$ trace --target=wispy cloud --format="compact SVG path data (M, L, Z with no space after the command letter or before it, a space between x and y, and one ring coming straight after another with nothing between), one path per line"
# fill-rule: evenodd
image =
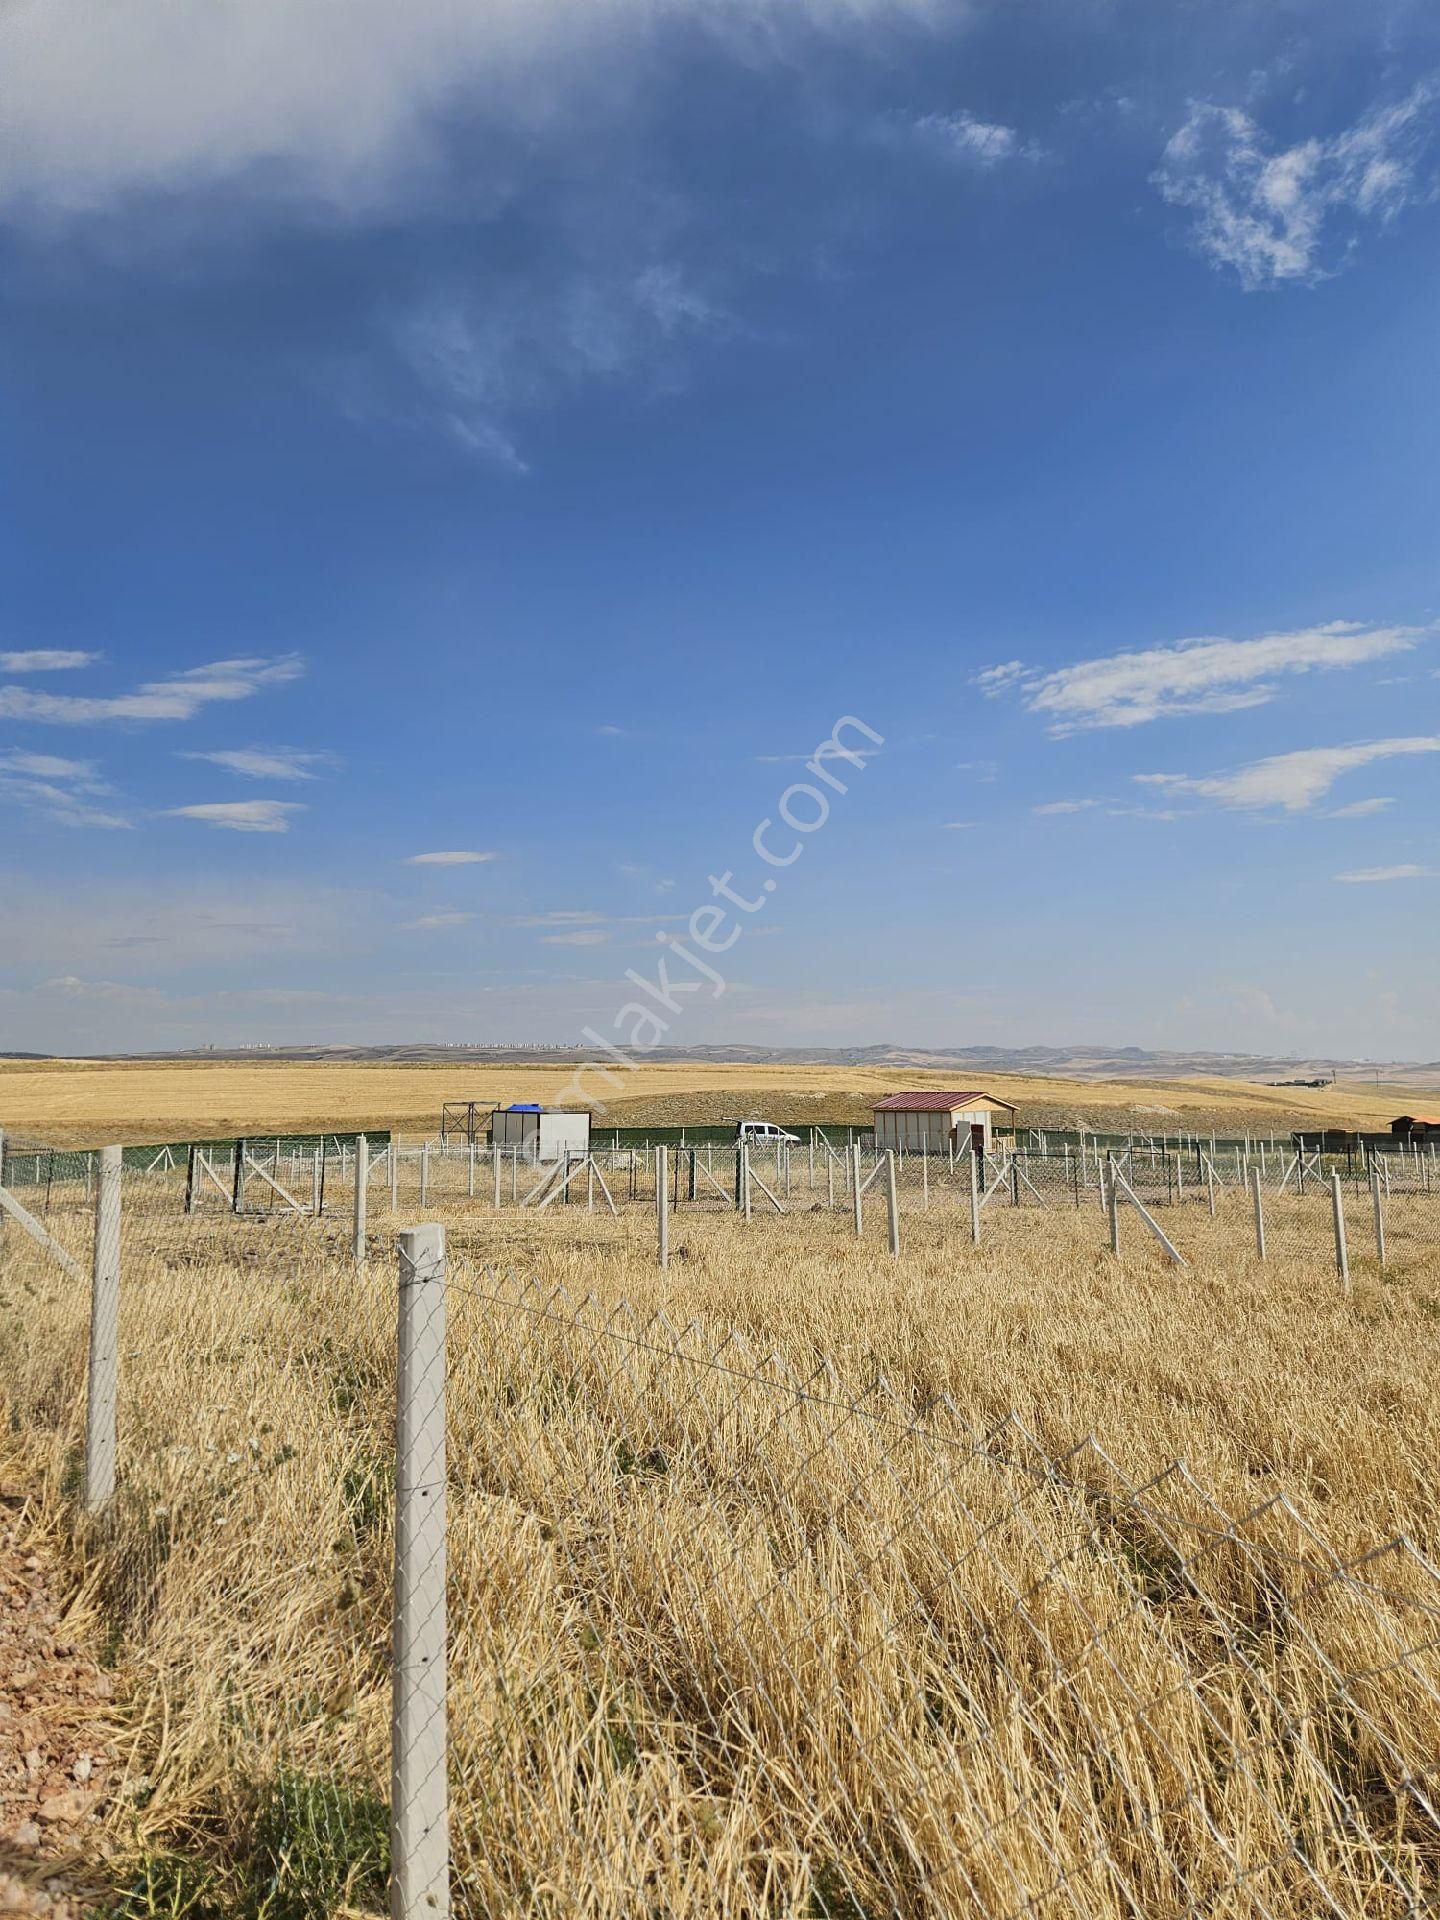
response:
M513 915L505 917L501 924L522 928L593 925L600 923L610 917L592 910L552 910L536 914Z
M1332 138L1312 137L1285 148L1275 148L1251 116L1239 108L1199 102L1169 142L1154 181L1166 201L1194 212L1194 245L1216 268L1232 271L1249 291L1287 283L1312 284L1331 273L1355 243L1355 228L1367 221L1383 227L1430 190L1420 171L1435 131L1437 90L1433 79L1418 82L1403 100L1374 108Z
M13 749L0 751L0 800L9 800L64 827L110 830L130 828L131 821L110 808L95 805L97 800L114 798L111 786L102 778L93 762Z
M496 851L456 850L441 850L415 854L407 857L403 863L420 866L453 867L490 862L498 858Z
M198 804L162 810L165 816L191 819L214 828L238 832L276 834L289 832L290 815L305 810L301 804L267 799L246 801Z
M1031 809L1032 815L1043 816L1072 815L1092 809L1102 804L1096 799L1092 798L1059 800L1035 805Z
M19 673L40 673L80 669L97 662L101 657L99 653L76 650L33 649L14 651L0 650L0 672Z
M975 822L963 820L950 820L942 823L942 829L950 831L972 830L977 826Z
M1426 879L1440 877L1440 869L1414 864L1405 863L1386 866L1380 866L1343 872L1333 876L1337 881L1352 884L1382 883L1410 879Z
M465 911L450 911L430 914L401 924L401 930L411 931L444 929L458 927L472 922L476 917L474 913Z
M245 778L301 781L316 778L314 770L331 763L329 754L284 747L182 752L178 757L188 760L208 763Z
M1386 796L1363 799L1329 810L1326 817L1334 820L1370 817L1388 810L1396 804L1394 798Z
M1264 704L1276 696L1276 681L1286 674L1346 669L1411 650L1435 630L1429 627L1379 626L1337 620L1314 627L1237 640L1224 637L1196 637L1140 651L1115 653L1049 671L1030 669L1017 660L980 671L974 682L989 698L1017 692L1028 710L1047 718L1056 737L1084 729L1141 725L1166 716L1228 712Z
M595 946L607 943L610 937L608 932L602 928L590 928L542 936L541 944L547 944L582 947Z
M210 704L246 700L267 687L294 681L304 670L297 655L274 658L240 658L211 663L144 685L130 693L112 696L58 694L13 686L0 686L0 718L50 724L89 725L113 721L186 721Z
M1357 769L1390 758L1440 752L1440 735L1402 737L1337 747L1311 748L1266 758L1234 770L1201 777L1172 773L1134 775L1136 782L1171 793L1193 795L1230 807L1254 810L1277 808L1292 812L1305 811L1325 796L1339 778Z
M932 113L916 118L911 124L912 136L930 150L955 163L988 170L1010 161L1038 158L1040 149L1022 138L1015 128L1004 124L982 120L966 108L947 113Z
M449 294L420 303L394 323L391 343L412 387L405 411L447 434L465 452L518 473L529 471L512 426L517 417L581 387L624 377L673 382L675 350L687 337L726 330L729 317L677 262L655 257L655 243L638 234L629 244L633 257L597 254L595 240L577 239L573 272L564 285L490 282L472 298Z

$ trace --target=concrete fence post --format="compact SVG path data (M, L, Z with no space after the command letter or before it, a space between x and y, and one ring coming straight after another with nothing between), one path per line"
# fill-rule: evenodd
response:
M657 1226L658 1265L663 1269L668 1267L669 1255L668 1151L663 1145L655 1148L655 1183Z
M116 1464L116 1424L118 1389L118 1323L121 1252L122 1150L118 1145L101 1148L95 1212L85 1450L84 1506L91 1515L104 1511L114 1492Z
M750 1171L750 1145L748 1140L742 1140L738 1150L737 1170L739 1186L739 1201L742 1218L746 1224L752 1220L752 1197Z
M1370 1181L1377 1260L1382 1271L1386 1263L1386 1251L1383 1206L1379 1171L1372 1158L1370 1173Z
M471 1199L475 1198L475 1183L476 1157L475 1142L472 1135L468 1143L467 1172L467 1198Z
M1119 1195L1112 1154L1107 1151L1104 1182L1112 1254L1119 1256L1121 1241Z
M442 1225L428 1224L400 1234L396 1382L396 1493L393 1620L390 1920L446 1920L449 1910L449 1848L447 1749L445 1238Z
M886 1156L886 1179L889 1247L890 1255L899 1257L900 1249L900 1228L897 1184L896 1155L891 1149Z
M859 1143L855 1141L850 1147L851 1169L850 1167L853 1208L853 1229L856 1239L863 1236L863 1201L861 1177L861 1149Z
M366 1250L369 1157L367 1136L360 1134L356 1140L352 1244L353 1259L356 1270L363 1270L366 1262Z
M1253 1201L1253 1208L1256 1256L1261 1262L1267 1259L1262 1187L1262 1171L1260 1166L1252 1166L1250 1176Z
M427 1203L429 1184L429 1144L428 1140L422 1143L420 1154L420 1189L419 1200L422 1207Z
M1342 1185L1338 1170L1333 1170L1331 1176L1332 1215L1335 1247L1336 1270L1344 1290L1348 1292L1350 1288L1350 1277Z
M500 1210L502 1203L502 1168L503 1164L499 1144L492 1141L493 1206L496 1211Z

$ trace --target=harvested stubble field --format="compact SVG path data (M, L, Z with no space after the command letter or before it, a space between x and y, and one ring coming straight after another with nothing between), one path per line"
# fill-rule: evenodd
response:
M433 1134L445 1100L556 1101L571 1082L571 1066L518 1063L512 1066L166 1062L0 1061L0 1127L56 1145L214 1137L253 1132L393 1129L409 1137ZM1154 1131L1286 1132L1296 1124L1385 1128L1396 1113L1415 1109L1417 1092L1353 1084L1331 1089L1278 1088L1219 1078L1134 1082L986 1075L984 1088L1017 1106L1024 1125ZM709 1124L747 1117L868 1125L873 1101L902 1089L956 1086L955 1073L880 1068L730 1065L679 1062L642 1064L627 1072L619 1090L591 1074L587 1094L606 1103L605 1122L616 1126Z
M1348 1298L1304 1266L1237 1253L1178 1276L1146 1253L1113 1264L1087 1215L1056 1214L1039 1240L1024 1215L996 1214L978 1251L954 1213L908 1221L906 1253L889 1260L878 1220L859 1244L841 1215L677 1219L669 1272L659 1273L645 1215L506 1214L450 1200L450 1685L457 1903L472 1916L882 1916L1401 1915L1428 1910L1440 1866L1432 1768L1440 1743L1437 1583L1414 1550L1392 1546L1344 1577L1338 1569L1403 1532L1432 1563L1440 1546L1440 1412L1434 1391L1440 1274L1357 1275ZM173 1181L132 1182L122 1305L121 1495L107 1524L71 1533L104 1648L125 1683L131 1783L112 1806L122 1852L170 1892L206 1884L210 1910L290 1917L377 1902L387 1762L394 1267L387 1218L357 1279L339 1228L291 1221L178 1218ZM9 1236L0 1275L7 1422L59 1519L76 1470L85 1336L84 1290Z

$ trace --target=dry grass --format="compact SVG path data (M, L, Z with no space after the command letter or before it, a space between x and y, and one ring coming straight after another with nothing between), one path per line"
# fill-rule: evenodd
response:
M1422 1265L1389 1284L1360 1262L1349 1298L1305 1265L1220 1251L1180 1277L1140 1250L1118 1267L1098 1248L1098 1216L997 1214L978 1253L957 1214L911 1218L900 1261L834 1215L679 1217L670 1272L655 1269L647 1218L501 1213L453 1201L451 1223L452 1724L461 1905L474 1916L941 1916L1413 1914L1435 1895L1440 1838L1415 1788L1440 1746L1435 1584L1404 1551L1381 1556L1358 1584L1336 1579L1333 1553L1352 1558L1403 1530L1432 1558L1440 1548L1440 1408L1434 1391L1440 1275ZM131 1214L122 1330L124 1487L110 1524L75 1541L95 1616L130 1682L134 1772L148 1784L115 1818L137 1844L231 1844L279 1768L343 1827L339 1780L384 1787L394 1275L379 1250L364 1281L348 1272L339 1233L280 1221L182 1220L164 1183L164 1215ZM74 1478L84 1344L83 1291L9 1235L0 1274L0 1376L10 1421L55 1509ZM1230 1527L1282 1491L1291 1504ZM1140 1501L1129 1490L1185 1459Z
M0 1126L59 1145L221 1136L269 1130L392 1129L408 1134L434 1133L444 1100L555 1100L572 1079L569 1066L367 1065L190 1063L0 1062ZM1069 1126L1081 1115L1087 1125L1116 1128L1285 1130L1301 1122L1385 1128L1396 1113L1415 1109L1416 1090L1351 1085L1329 1090L1283 1089L1218 1078L1133 1082L994 1075L984 1077L985 1088L1020 1107L1023 1124ZM747 1117L813 1118L843 1124L866 1124L873 1101L901 1088L953 1086L954 1073L855 1067L733 1066L681 1062L638 1066L618 1092L592 1076L590 1092L607 1102L610 1124L699 1124Z

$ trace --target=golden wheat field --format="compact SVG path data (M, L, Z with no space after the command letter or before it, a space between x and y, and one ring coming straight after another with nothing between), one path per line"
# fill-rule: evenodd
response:
M443 1101L474 1099L483 1103L559 1099L571 1082L571 1066L430 1064L0 1061L0 1127L59 1145L206 1137L276 1130L395 1130L411 1137L436 1131ZM1018 1107L1022 1125L1115 1127L1154 1131L1225 1129L1264 1132L1315 1123L1385 1129L1394 1115L1434 1097L1355 1083L1327 1089L1283 1088L1209 1076L1170 1080L1087 1080L986 1074L983 1087ZM680 1062L639 1064L613 1089L593 1073L585 1083L585 1097L604 1103L609 1124L698 1125L747 1117L867 1125L873 1101L901 1089L973 1085L964 1075L906 1068L740 1065Z
M526 1213L451 1194L430 1209L449 1231L450 1722L455 1906L467 1916L939 1918L943 1916L1402 1915L1434 1910L1440 1867L1434 1768L1440 1745L1439 1273L1423 1258L1388 1276L1360 1257L1347 1294L1309 1256L1291 1259L1282 1202L1263 1265L1227 1215L1191 1224L1191 1267L1176 1273L1143 1241L1113 1259L1092 1210L990 1215L977 1249L960 1208L907 1216L904 1253L889 1258L879 1218L854 1240L845 1211L677 1214L662 1274L647 1211ZM121 1319L120 1493L105 1521L76 1520L87 1289L8 1229L0 1265L5 1427L84 1576L81 1616L122 1677L130 1779L110 1815L121 1862L141 1861L177 1911L294 1916L378 1905L387 1782L396 1230L423 1217L374 1196L366 1271L353 1271L343 1222L182 1216L176 1178L128 1181ZM51 1222L83 1254L84 1215Z

